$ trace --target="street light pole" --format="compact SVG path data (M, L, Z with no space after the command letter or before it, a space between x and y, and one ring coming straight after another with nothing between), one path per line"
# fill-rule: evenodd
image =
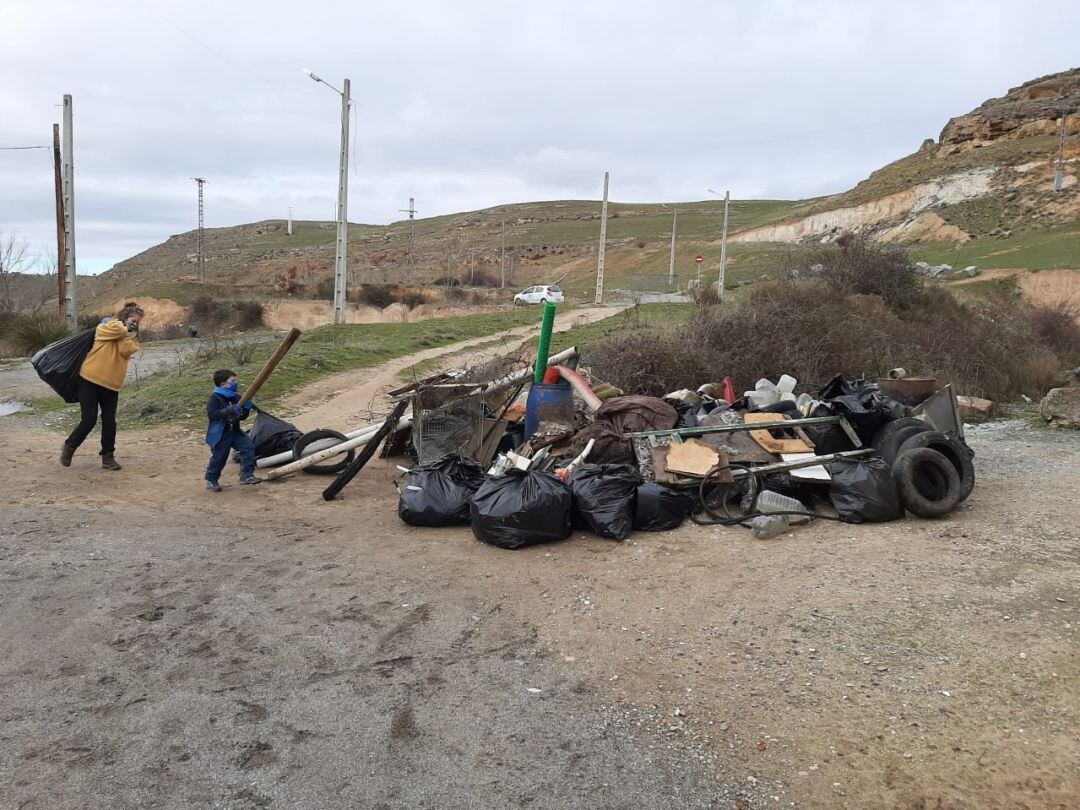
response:
M673 209L673 219L669 263L668 286L675 284L675 259L677 232L677 209Z
M717 290L720 301L723 301L725 286L726 255L729 217L729 212L730 192L725 190L724 199L724 215L722 235L721 253L719 271L717 285ZM706 190L719 197L719 193L710 188Z
M335 261L333 319L334 324L343 324L345 320L347 276L347 249L348 231L347 214L349 123L350 82L348 78L344 79L343 90L339 91L308 69L304 67L303 72L316 82L325 84L340 95L342 99L341 134L337 214L337 229L335 247Z

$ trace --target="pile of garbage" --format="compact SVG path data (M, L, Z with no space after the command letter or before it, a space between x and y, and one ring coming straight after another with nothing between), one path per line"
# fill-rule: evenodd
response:
M477 539L508 550L565 539L578 530L621 541L636 531L672 531L689 518L698 524L745 525L759 538L776 537L792 527L823 519L855 523L899 520L907 514L934 519L950 513L969 496L974 485L973 453L964 441L961 401L950 386L897 369L881 380L839 376L811 391L787 374L774 381L763 379L739 396L729 378L674 391L661 398L628 394L592 379L573 348L548 357L555 304L547 304L535 363L493 363L483 368L440 373L390 393L399 404L383 424L348 433L321 430L304 434L270 414L260 413L251 434L268 479L299 470L337 475L323 496L331 500L381 446L384 457L411 454L414 464L400 467L398 515L407 524L420 527L469 526Z

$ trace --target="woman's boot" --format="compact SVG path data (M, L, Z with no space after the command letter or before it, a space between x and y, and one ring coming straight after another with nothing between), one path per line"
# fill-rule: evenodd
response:
M113 453L107 453L101 455L102 467L109 470L121 470L122 468L120 464L115 459Z
M76 449L66 442L63 443L60 459L61 466L70 467L72 462L73 456Z

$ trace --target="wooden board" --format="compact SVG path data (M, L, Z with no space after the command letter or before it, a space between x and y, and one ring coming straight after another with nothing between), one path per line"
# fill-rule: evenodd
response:
M775 438L768 429L749 430L750 436L764 449L772 454L791 453L814 453L814 447L800 438ZM748 424L776 421L787 418L780 414L770 413L745 413L744 422Z
M721 464L722 454L714 448L696 439L691 439L681 443L673 443L669 445L666 463L666 470L671 473L703 477L715 467Z

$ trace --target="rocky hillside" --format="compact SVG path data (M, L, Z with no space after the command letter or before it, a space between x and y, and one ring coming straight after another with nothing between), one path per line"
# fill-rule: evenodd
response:
M729 279L739 284L768 274L791 243L830 240L845 231L864 232L879 240L909 244L926 259L987 267L1080 268L1080 68L1030 81L948 122L937 140L927 139L917 151L875 172L851 190L831 197L800 201L733 201ZM430 284L449 275L473 283L506 281L507 287L556 280L585 296L591 288L600 215L597 201L555 201L511 205L384 226L355 225L350 228L350 283L382 282ZM235 294L277 296L311 295L332 272L334 223L298 222L291 237L280 219L206 231L208 281ZM672 206L613 204L609 212L608 283L632 289L666 289ZM144 294L178 298L195 294L196 234L188 231L119 264L101 278L102 297ZM677 281L681 286L701 272L709 279L718 263L722 202L679 203ZM1061 117L1068 110L1063 191L1052 191Z

